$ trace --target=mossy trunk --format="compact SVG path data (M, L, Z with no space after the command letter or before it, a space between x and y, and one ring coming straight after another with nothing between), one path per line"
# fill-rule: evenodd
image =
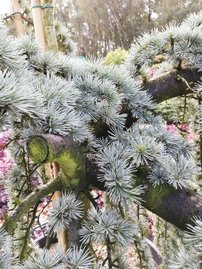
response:
M39 136L35 136L30 139L28 143L28 152L33 161L37 162L42 161L46 162L53 161L58 162L61 168L61 172L60 179L65 188L78 187L76 188L88 190L89 184L102 190L105 190L104 182L100 182L98 179L98 174L100 173L96 164L95 159L85 159L78 145L69 138L52 135L41 135ZM144 192L142 196L143 201L142 205L162 218L173 224L180 229L185 230L188 223L192 223L192 216L198 216L202 217L202 196L196 192L186 189L176 189L168 185L164 185L157 187L152 186L147 179L147 172L145 168L144 170L139 171L137 185L142 185L144 188Z
M43 6L44 28L46 40L48 50L57 51L58 51L58 46L56 34L55 28L54 9L55 1L53 0L43 0Z

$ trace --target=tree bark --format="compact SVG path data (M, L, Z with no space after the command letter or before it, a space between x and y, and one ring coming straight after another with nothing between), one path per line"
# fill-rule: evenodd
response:
M58 51L58 45L56 36L55 25L54 20L55 22L54 15L54 9L55 1L53 0L43 0L43 7L44 23L44 27L46 42L49 50L52 50L56 52Z
M193 88L196 83L200 81L201 83L202 71L200 71L196 68L188 68L186 69L181 69L177 70L177 69L170 72L164 74L152 80L146 81L143 84L143 90L147 90L152 96L154 100L158 103L174 97L176 97L193 92Z
M175 189L172 187L167 185L163 185L159 187L153 187L148 183L146 170L143 171L139 171L138 178L140 178L139 182L137 182L137 186L140 185L144 186L145 190L142 196L143 201L142 205L146 208L177 227L182 230L186 230L186 226L188 223L192 223L192 216L198 216L202 217L202 197L197 192L186 189ZM48 134L30 138L28 142L28 152L32 160L37 163L40 160L44 162L48 162L56 159L61 168L61 173L60 177L62 182L64 182L63 175L71 182L71 177L67 175L71 172L68 167L68 159L62 158L69 154L71 148L78 147L78 145L70 139L66 137L60 137ZM98 189L105 190L104 183L98 180L98 174L100 173L96 164L95 159L85 157L85 169L82 169L83 173L83 178L80 182L76 180L78 189L84 190L88 190L88 186L92 185ZM66 183L62 186L67 189L73 185ZM36 146L40 141L39 150L35 150ZM77 151L78 156L82 155L82 152ZM48 149L46 150L40 150L42 149Z
M11 3L13 11L14 20L16 33L19 38L21 36L24 35L24 31L23 26L21 14L20 7L18 0L11 0Z

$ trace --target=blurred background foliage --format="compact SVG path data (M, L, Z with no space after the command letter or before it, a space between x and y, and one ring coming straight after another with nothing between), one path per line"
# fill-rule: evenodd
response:
M75 52L75 47L70 40L70 38L76 42L85 56L98 57L105 57L107 53L120 47L125 50L129 49L135 38L146 32L150 32L154 28L160 29L166 25L174 22L178 23L189 14L200 10L202 5L202 0L144 0L84 0L61 0L56 2L55 16L62 26L58 26L58 22L56 25L58 37L58 40L61 44L61 40L69 41L69 46L66 42L65 49L69 53ZM32 31L32 16L29 0L19 0L24 16L27 20L25 20L26 31L28 32ZM12 20L6 20L11 24Z

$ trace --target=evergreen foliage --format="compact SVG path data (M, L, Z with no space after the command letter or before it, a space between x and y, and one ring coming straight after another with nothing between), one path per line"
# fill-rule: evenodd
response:
M189 145L181 135L170 136L165 127L166 123L161 117L155 115L155 104L150 94L142 90L138 75L134 77L134 73L149 67L154 63L156 55L162 54L173 68L183 64L195 67L201 64L201 54L202 36L201 31L202 11L189 17L179 26L172 25L160 32L156 30L150 34L143 34L132 47L123 66L105 66L99 61L77 61L66 55L47 52L43 54L34 42L26 38L17 40L7 34L5 27L0 26L0 123L2 131L8 130L10 135L7 146L15 164L9 173L5 182L9 203L9 212L13 212L33 190L33 182L37 177L41 185L38 189L49 180L44 174L43 163L35 164L31 162L27 153L26 143L30 137L40 134L52 134L70 137L81 149L83 155L87 158L94 157L99 169L99 180L104 184L106 191L106 198L110 207L99 210L90 210L81 224L80 234L81 246L70 247L65 254L58 250L40 250L30 235L38 215L37 211L40 201L26 211L11 232L12 238L3 231L0 234L0 258L1 268L58 268L95 268L128 268L124 258L124 253L130 245L135 244L140 253L143 252L144 261L150 269L155 267L149 246L143 233L144 226L141 219L133 220L128 211L134 202L140 204L144 188L137 185L140 171L144 170L149 176L149 181L155 186L169 185L177 189L189 186L199 168ZM77 198L82 193L90 191L77 186L54 202L49 218L51 232L69 226L73 221L83 220L83 205ZM190 232L185 237L188 244L194 243L189 254L187 252L188 246L181 248L175 260L169 252L164 259L173 258L169 263L169 268L200 268L198 251L201 247L201 219L195 219L196 226L189 226ZM91 244L103 244L107 250L106 259L101 262L92 257L93 249ZM3 218L6 224L8 215ZM129 111L132 116L128 120ZM92 188L86 184L85 188ZM16 241L22 243L17 246Z

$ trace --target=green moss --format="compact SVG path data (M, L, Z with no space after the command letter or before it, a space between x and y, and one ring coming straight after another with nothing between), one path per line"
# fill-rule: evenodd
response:
M48 143L46 139L40 136L36 136L31 138L28 143L27 148L28 146L28 153L30 157L34 163L49 162L54 163L54 162L59 164L61 171L58 178L66 188L71 187L81 187L85 185L85 166L83 160L82 155L78 147L74 145L70 145L68 149L61 147L58 148L50 143Z
M53 161L58 163L60 166L62 170L61 178L63 183L66 187L74 187L79 186L81 185L83 180L84 180L85 174L85 167L83 163L83 161L79 154L73 150L69 150L64 152L60 155L56 157Z
M39 137L35 137L31 139L27 145L27 147L28 153L30 157L34 163L40 163L45 162L48 156L49 152L49 150L46 142L43 138Z
M144 198L146 202L144 202L144 206L149 208L152 209L153 209L161 204L164 199L164 197L171 193L173 191L174 191L172 187L166 186L160 185L162 186L159 186L151 187L150 191L146 193L145 197Z

